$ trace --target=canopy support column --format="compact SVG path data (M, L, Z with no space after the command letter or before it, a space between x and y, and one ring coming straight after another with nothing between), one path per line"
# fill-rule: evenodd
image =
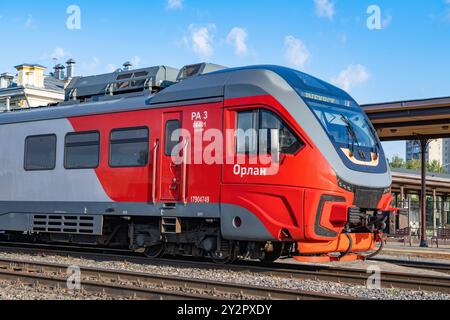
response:
M421 240L420 247L428 247L427 230L426 212L427 208L427 198L426 185L427 157L426 159L428 140L423 138L420 140L421 146Z

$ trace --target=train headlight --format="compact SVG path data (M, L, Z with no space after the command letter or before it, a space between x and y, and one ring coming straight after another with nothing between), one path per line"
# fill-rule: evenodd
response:
M345 190L349 192L354 192L354 186L340 179L338 179L338 185L340 188Z

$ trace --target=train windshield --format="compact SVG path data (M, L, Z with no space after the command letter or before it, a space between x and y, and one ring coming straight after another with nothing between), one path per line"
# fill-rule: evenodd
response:
M308 103L333 141L340 146L344 146L353 150L355 147L373 150L375 153L378 148L378 141L376 138L372 128L363 112L356 108L346 108L339 106L333 106L323 103L309 101Z

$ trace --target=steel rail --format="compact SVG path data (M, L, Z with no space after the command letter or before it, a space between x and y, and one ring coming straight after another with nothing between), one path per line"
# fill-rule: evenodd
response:
M192 259L188 260L180 258L148 260L140 256L131 255L125 251L109 251L109 253L100 252L96 253L92 252L76 252L72 250L85 248L77 248L53 249L49 246L45 249L41 247L37 248L29 248L6 247L0 246L0 250L22 250L35 252L44 252L80 258L86 258L100 261L104 260L111 261L127 261L132 263L141 264L191 268L212 269L228 270L239 272L247 272L259 274L267 276L304 280L326 281L366 286L371 275L364 270L345 267L322 265L313 265L286 263L274 263L262 266L261 263L252 261L240 261L236 264L228 265L220 265L205 261L205 259ZM443 274L443 276L423 274L417 274L412 271L408 273L404 273L387 271L382 271L380 275L381 277L381 286L384 288L393 288L439 292L450 294L450 276Z
M448 274L450 274L450 263L441 263L424 261L406 260L398 259L384 258L378 257L370 259L370 261L390 263L404 267L420 269Z
M100 283L95 281L90 281L84 280L81 284L81 289L84 293L101 294L121 298L155 300L196 300L205 299L205 297L198 295L181 292L154 289L152 288L142 288L131 286L115 284ZM0 279L4 281L26 284L32 286L44 286L53 289L60 289L67 288L67 279L30 272L27 273L14 270L0 268Z
M373 274L361 269L335 266L295 264L285 263L274 263L263 267L259 263L243 261L236 265L218 266L212 263L206 262L198 262L179 260L159 260L154 262L163 265L173 265L189 267L216 268L222 268L235 271L255 273L273 277L279 277L300 280L308 280L325 281L367 286L369 279ZM388 271L381 271L380 278L382 288L394 288L418 291L425 291L440 292L450 294L450 276L444 275L440 276L434 275L410 273L404 273Z
M191 279L181 277L132 272L80 266L82 288L88 291L103 292L112 292L117 296L134 297L149 299L224 299L228 295L240 298L246 298L270 300L347 300L356 299L349 296L345 296L308 291L292 290L260 287L251 285L245 285L215 281ZM57 281L60 286L66 283L68 265L40 262L9 259L0 259L0 278L5 277L31 280L35 282L40 281L50 282ZM186 293L183 291L194 292L201 292L194 294Z

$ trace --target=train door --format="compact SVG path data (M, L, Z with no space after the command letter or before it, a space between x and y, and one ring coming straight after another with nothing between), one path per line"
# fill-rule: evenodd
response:
M161 153L160 176L160 199L162 202L171 203L179 202L182 200L183 184L183 164L179 157L184 152L181 145L182 139L180 132L182 125L182 112L171 112L163 114L162 135L161 139L162 143Z

